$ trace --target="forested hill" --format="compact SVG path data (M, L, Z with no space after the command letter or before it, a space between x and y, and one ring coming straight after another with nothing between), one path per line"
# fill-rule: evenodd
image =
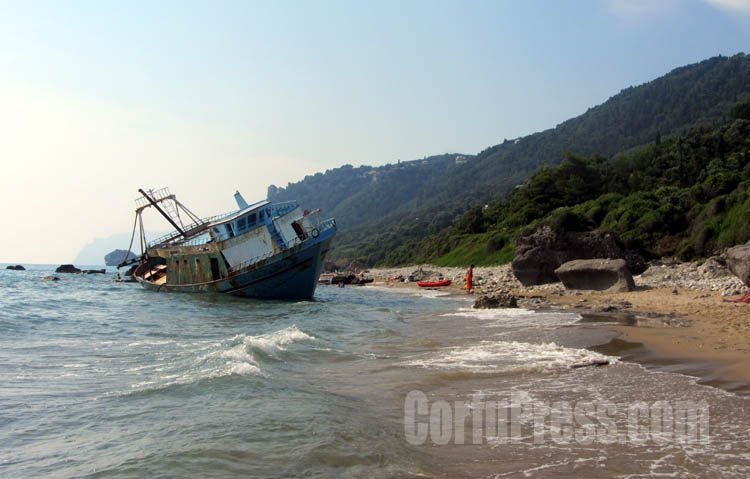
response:
M445 154L412 161L405 161L378 167L362 166L355 168L351 165L346 165L309 176L296 183L290 183L285 189L271 185L268 189L268 199L272 201L296 200L307 209L320 208L326 217L332 216L336 218L340 228L351 229L400 209L405 204L417 197L424 186L436 181L441 177L450 176L457 167L469 160L472 156L457 154Z
M497 264L512 260L517 236L530 234L543 225L558 233L597 230L617 233L627 246L647 258L676 255L685 260L717 254L724 248L750 241L750 102L739 102L730 110L730 122L715 129L705 126L692 128L686 135L652 143L609 159L596 154L588 158L571 154L557 167L543 167L504 201L487 207L475 206L453 225L437 234L406 242L401 247L387 253L386 262L393 264L419 262L429 262L448 265L479 264Z
M597 153L608 157L637 146L679 135L697 126L714 127L726 123L730 109L739 101L750 99L750 56L739 54L732 57L717 57L676 69L660 78L639 86L626 88L602 104L551 129L490 147L461 164L450 163L450 156L442 159L444 169L423 176L414 170L417 180L405 175L412 183L401 183L401 175L395 175L386 183L370 183L364 188L336 188L336 184L353 175L360 175L363 168L341 168L307 178L282 190L269 188L269 200L297 199L307 206L330 205L325 211L340 219L341 229L333 259L349 258L371 265L385 261L387 252L393 251L406 241L418 239L426 234L438 232L453 224L471 206L499 201L541 166L559 164L567 152L588 156ZM313 184L327 185L327 188L312 188Z

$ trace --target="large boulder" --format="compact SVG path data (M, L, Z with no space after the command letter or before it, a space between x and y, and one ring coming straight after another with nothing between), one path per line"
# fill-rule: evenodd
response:
M5 268L8 270L14 270L21 271L25 271L25 267L21 265L10 265Z
M75 267L74 265L70 264L65 264L58 267L55 272L58 273L81 273L81 270Z
M531 235L518 237L516 248L516 254L512 264L512 270L517 279L525 286L559 282L558 278L554 271L564 263L578 259L594 259L598 258L615 259L624 259L633 274L639 274L645 270L647 266L645 260L640 256L628 250L615 234L598 231L558 233L546 226L538 229Z
M621 259L590 259L588 260L574 260L565 263L555 270L555 274L563 283L566 289L583 290L595 290L611 292L627 292L635 289L634 281L625 261Z
M117 266L123 262L127 260L133 259L137 257L132 251L128 251L120 249L116 249L111 252L105 255L104 259L107 266Z
M725 252L724 256L726 257L728 269L744 283L745 285L750 287L750 241L748 243L730 248Z

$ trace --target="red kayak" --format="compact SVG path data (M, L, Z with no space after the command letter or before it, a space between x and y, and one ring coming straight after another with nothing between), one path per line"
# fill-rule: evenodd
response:
M421 281L416 284L421 287L434 287L447 286L451 285L451 280L444 280L440 281Z

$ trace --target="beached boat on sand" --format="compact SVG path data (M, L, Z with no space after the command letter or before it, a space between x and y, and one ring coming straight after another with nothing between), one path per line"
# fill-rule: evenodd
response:
M240 210L222 215L200 219L178 201L167 188L156 191L139 191L143 196L136 200L136 223L133 234L140 225L141 257L121 263L118 267L139 263L132 276L146 289L161 292L218 292L247 297L288 299L304 299L313 297L325 256L336 232L335 219L320 220L320 211L304 212L295 201L276 203L264 201L248 205L238 191L234 196ZM146 242L141 213L152 206L169 221L175 231L150 243ZM193 222L184 226L182 216L186 216Z
M451 280L442 280L438 281L421 281L417 283L419 287L437 287L450 286L452 282Z

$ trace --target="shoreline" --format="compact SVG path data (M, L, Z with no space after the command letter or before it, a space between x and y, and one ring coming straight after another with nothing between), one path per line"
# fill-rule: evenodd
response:
M632 319L626 323L601 325L618 332L618 339L634 344L643 344L649 357L640 362L639 356L631 356L629 360L647 365L661 362L682 363L700 363L712 366L695 368L701 370L699 378L711 382L724 382L732 385L732 389L741 389L750 394L750 310L746 304L721 302L721 297L706 291L702 291L668 288L661 288L619 293L595 293L546 297L549 302L563 310L574 310L583 315L591 314L602 315L601 309L610 308L617 304L630 303L629 307L621 308L621 314L627 315Z
M676 266L660 265L656 271L649 270L634 278L637 288L634 292L610 293L594 291L566 291L560 283L523 287L512 275L509 265L475 269L475 278L479 278L473 297L502 291L517 296L520 306L528 309L569 311L581 314L586 325L613 330L618 334L609 344L594 346L594 350L620 356L625 360L659 371L675 372L695 377L699 383L712 386L741 395L750 395L750 304L722 302L727 293L740 294L742 286L739 280L720 271L712 273L708 279L699 277L700 266L689 264ZM375 279L374 286L402 288L419 288L416 283L390 282L388 278L418 270L435 271L454 281L453 285L439 289L453 296L467 296L461 269L424 265L395 269L372 269L368 274ZM687 274L675 274L679 268L687 270Z

